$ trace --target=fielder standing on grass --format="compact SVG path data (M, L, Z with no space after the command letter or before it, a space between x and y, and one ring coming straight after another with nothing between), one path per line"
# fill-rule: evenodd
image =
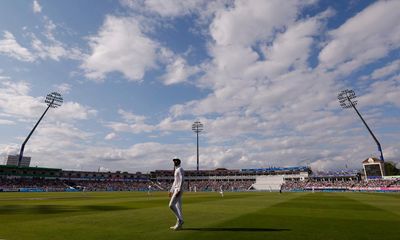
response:
M169 193L170 198L171 197L169 205L170 208L173 212L177 219L177 224L171 227L169 229L178 230L182 229L182 226L184 222L183 220L182 209L182 199L183 189L184 173L183 168L179 165L181 164L181 160L177 158L173 159L175 171L174 172L174 181Z

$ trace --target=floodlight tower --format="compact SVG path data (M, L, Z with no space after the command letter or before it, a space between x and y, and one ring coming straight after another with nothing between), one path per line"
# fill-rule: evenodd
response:
M383 152L381 146L381 145L367 124L359 112L356 107L357 101L358 100L351 100L356 98L355 92L354 91L349 89L345 89L338 94L338 99L340 104L342 108L346 109L352 107L356 112L373 138L377 145L381 155L380 154L380 158L383 162L384 161Z
M38 125L45 115L49 109L50 108L56 108L62 105L63 101L63 99L60 93L56 92L52 92L47 95L45 99L45 104L46 102L48 106L31 131L23 143L20 150L19 158L18 162L18 166L20 166L23 156L25 146L28 141Z
M192 125L192 130L196 133L197 139L197 171L199 171L199 134L202 130L203 132L203 124L199 121L195 121Z

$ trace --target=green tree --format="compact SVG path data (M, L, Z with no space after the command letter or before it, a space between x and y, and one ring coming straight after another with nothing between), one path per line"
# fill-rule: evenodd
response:
M387 176L400 175L400 169L397 169L395 165L395 163L391 162L385 162L384 166L385 170L385 173Z

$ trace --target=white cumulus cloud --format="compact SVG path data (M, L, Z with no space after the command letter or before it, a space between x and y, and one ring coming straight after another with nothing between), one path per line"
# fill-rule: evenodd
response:
M90 42L91 52L86 58L81 66L85 70L85 74L87 78L98 80L104 79L107 73L116 72L121 72L127 80L140 81L143 77L146 71L156 67L156 52L159 44L146 36L141 29L139 23L136 19L129 17L117 17L108 15L103 25L100 29L97 35L90 37Z
M167 1L161 0L121 0L122 5L127 6L135 10L140 9L143 11L147 11L151 12L156 13L163 17L176 17L198 12L199 11L204 8L207 2L212 2L214 1L202 0L188 0L184 1L176 0L171 0Z
M322 50L319 55L320 64L327 69L331 69L338 68L338 71L344 74L349 73L362 66L387 55L389 51L400 47L400 17L398 10L400 7L400 1L393 0L391 1L378 1L360 12L356 15L348 20L337 29L333 30L329 33L331 39Z
M400 71L400 60L396 60L381 68L374 70L371 76L373 79L377 79L382 78Z
M40 13L42 11L42 7L41 6L37 0L34 0L33 3L33 9L34 13Z
M0 39L0 54L3 54L21 61L32 62L36 59L35 58L33 54L26 48L21 46L16 40L14 36L11 32L7 31L4 31L3 38L4 39Z
M163 80L164 84L169 85L185 82L193 75L199 72L200 68L197 66L190 66L183 57L177 56L171 63L167 65L166 69L166 73L160 78Z

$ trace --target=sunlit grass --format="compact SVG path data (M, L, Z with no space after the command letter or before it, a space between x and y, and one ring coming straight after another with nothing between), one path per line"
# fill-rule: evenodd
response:
M174 225L175 220L168 206L168 193L154 193L150 196L143 192L116 192L94 193L0 193L0 239L36 239L40 240L73 239L215 239L377 239L400 239L398 228L400 224L400 194L334 193L226 193L223 198L217 193L184 193L183 208L185 220L184 230L178 232L170 231L169 226Z

